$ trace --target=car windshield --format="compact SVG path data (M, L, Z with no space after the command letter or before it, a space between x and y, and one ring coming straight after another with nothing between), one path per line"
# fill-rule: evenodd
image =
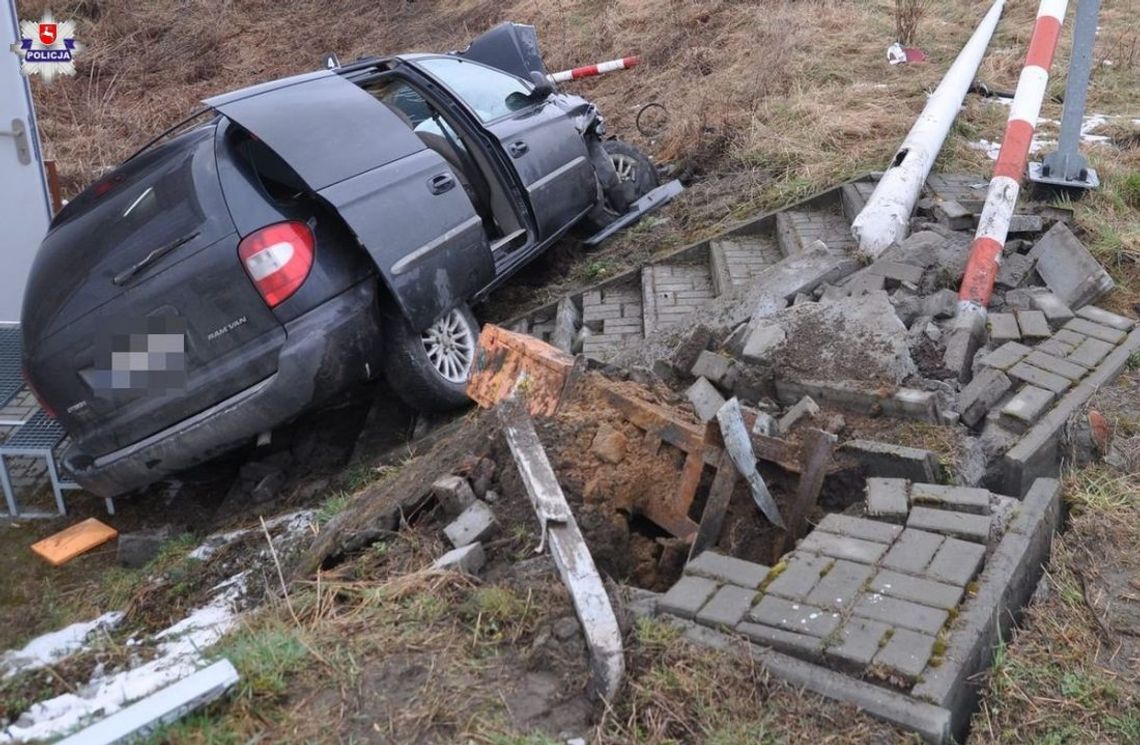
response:
M471 107L483 122L489 122L528 106L533 102L529 99L530 89L524 82L513 76L472 62L451 57L430 57L415 62L448 87Z

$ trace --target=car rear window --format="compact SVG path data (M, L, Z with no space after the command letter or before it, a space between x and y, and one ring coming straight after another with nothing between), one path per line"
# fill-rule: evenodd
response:
M52 224L53 242L63 240L83 245L85 252L130 252L137 247L153 250L196 233L196 243L220 237L233 229L220 190L212 147L213 126L207 126L182 135L133 159L94 183L62 210Z

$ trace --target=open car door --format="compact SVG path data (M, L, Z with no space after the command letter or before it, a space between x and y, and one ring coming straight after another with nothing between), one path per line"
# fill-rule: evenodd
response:
M476 293L494 278L494 264L483 224L448 162L429 148L383 103L333 71L321 71L260 85L207 99L203 102L250 132L283 159L309 188L335 208L371 256L402 311L416 330L424 329L444 313Z

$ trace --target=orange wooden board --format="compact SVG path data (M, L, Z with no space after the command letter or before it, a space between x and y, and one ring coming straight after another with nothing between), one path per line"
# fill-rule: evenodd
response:
M54 566L58 566L93 548L116 538L119 534L116 530L94 518L90 518L67 528L32 545L32 550Z

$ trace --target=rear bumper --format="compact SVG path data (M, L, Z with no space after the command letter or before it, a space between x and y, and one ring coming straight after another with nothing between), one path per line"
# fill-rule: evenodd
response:
M94 458L73 447L64 454L64 462L77 483L90 492L103 497L116 496L204 462L244 444L262 432L273 429L353 383L368 378L368 368L375 374L379 360L380 325L375 283L371 279L356 286L285 325L287 336L279 357L277 372L247 389L161 431L116 451Z

